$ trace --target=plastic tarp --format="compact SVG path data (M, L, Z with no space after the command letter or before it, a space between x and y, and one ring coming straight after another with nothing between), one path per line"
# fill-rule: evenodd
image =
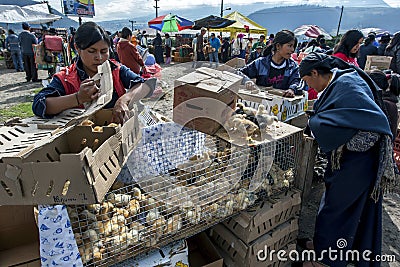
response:
M332 38L332 36L322 28L316 25L303 25L297 28L293 31L296 37L300 38L298 39L303 39L316 38L319 36L317 35L323 34L325 39L327 40L331 40Z
M214 31L219 32L230 32L231 34L231 38L235 38L238 32L239 33L247 33L246 29L248 26L248 33L261 34L267 35L267 29L258 24L240 13L236 11L235 11L225 16L224 17L224 18L236 21L236 22L231 25L227 27L218 29L214 29Z
M0 5L0 23L4 23L8 24L17 23L27 22L31 24L42 24L52 22L61 19L61 16L54 15L49 13L48 5L45 3L40 4L32 5L22 7L15 5Z

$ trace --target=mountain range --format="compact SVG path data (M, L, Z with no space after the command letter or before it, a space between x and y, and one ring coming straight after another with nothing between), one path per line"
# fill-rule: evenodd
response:
M400 30L400 23L398 19L400 16L400 8L393 8L389 6L382 0L369 0L367 4L364 0L340 0L333 3L338 6L301 5L274 7L270 4L260 3L255 3L244 5L230 5L231 10L236 10L267 29L269 33L275 33L282 29L288 29L293 30L299 26L305 24L313 24L321 27L331 34L336 35L341 9L341 5L345 5L340 28L340 32L355 28L367 28L371 27L384 29L392 33ZM119 30L126 26L140 29L147 28L147 22L155 17L154 15L137 16L138 12L131 18L97 22L106 29L112 32ZM180 9L176 12L181 16L191 20L195 20L207 16L211 14L216 15L220 15L220 6L201 5L194 8ZM53 23L53 27L61 27L68 28L72 26L76 28L78 26L78 22L65 16L55 9L51 8L51 12L64 18ZM0 0L0 4L17 4L22 6L38 3L32 0ZM174 10L166 10L163 14L174 13ZM136 21L133 25L128 20ZM231 11L224 11L226 14ZM82 19L85 21L90 19Z

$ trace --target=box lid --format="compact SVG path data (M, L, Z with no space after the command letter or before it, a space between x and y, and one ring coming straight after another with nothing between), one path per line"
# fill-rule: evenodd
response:
M204 67L196 69L196 71L188 74L176 80L178 84L192 84L201 89L217 93L219 93L227 89L231 90L236 93L238 93L240 83L243 77L239 75L226 71L222 71Z
M95 80L100 79L99 97L84 109L73 109L67 110L52 119L41 119L37 117L31 118L18 125L11 127L0 127L0 159L4 157L19 157L26 156L35 149L51 142L61 134L73 128L73 126L79 123L84 119L104 107L107 103L111 101L113 92L113 83L110 62L106 60L102 65L98 66L98 74L93 77Z

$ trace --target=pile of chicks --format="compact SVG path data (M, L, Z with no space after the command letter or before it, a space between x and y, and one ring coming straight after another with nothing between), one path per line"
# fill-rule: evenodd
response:
M276 116L271 116L263 104L259 105L257 110L251 107L247 107L242 103L237 103L236 109L231 117L227 121L224 126L225 129L233 139L245 139L251 143L255 140L263 140L263 134L269 130L269 127L279 120Z
M219 182L215 181L214 189L221 191L221 195L217 201L203 205L196 201L188 200L173 202L174 198L184 200L183 193L180 186L169 188L169 201L161 200L143 192L138 186L131 185L127 186L117 181L113 186L112 190L101 204L81 205L67 207L72 226L83 264L96 262L101 263L111 257L130 251L134 254L139 252L146 248L150 249L156 247L163 241L169 242L171 236L186 237L190 231L192 235L197 226L211 225L218 221L220 221L236 212L244 209L255 202L257 196L237 187L230 191L232 186L227 179L222 179Z
M88 142L88 139L83 137L80 144L82 149L86 147L88 147L92 149L93 151L97 149L100 145L99 139L97 138L94 139L93 142ZM99 133L103 132L103 126L94 125L96 124L92 121L87 119L87 120L82 121L80 124L80 126L89 126L92 128L92 132L99 132ZM114 128L118 127L118 124L112 123L111 123L106 126L107 127L114 127Z

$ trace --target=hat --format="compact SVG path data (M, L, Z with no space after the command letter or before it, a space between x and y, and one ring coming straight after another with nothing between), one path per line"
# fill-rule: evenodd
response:
M211 36L215 36L215 33L211 33Z
M201 30L202 31L207 31L206 28L202 27Z
M26 22L23 22L22 25L23 28L30 28L30 24Z

